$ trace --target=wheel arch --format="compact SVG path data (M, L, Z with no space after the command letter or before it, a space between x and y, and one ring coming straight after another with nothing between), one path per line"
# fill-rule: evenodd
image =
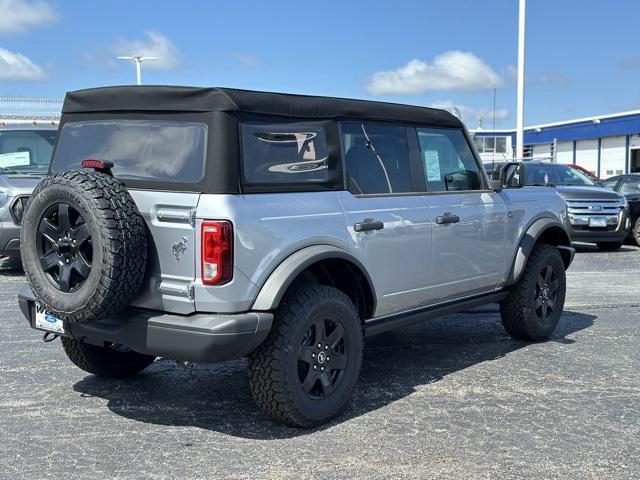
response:
M262 286L252 306L252 310L259 311L270 311L277 308L286 292L297 279L307 279L314 282L332 286L344 291L352 300L358 309L362 320L372 317L376 307L376 297L373 283L363 264L346 250L330 245L315 245L298 250L281 262L269 276Z
M562 224L557 220L549 218L540 218L531 224L521 238L515 257L513 261L508 279L506 284L512 284L518 281L524 270L528 259L535 246L540 243L546 243L556 246L559 250L562 257L565 268L568 268L573 260L574 250L571 246L571 239Z

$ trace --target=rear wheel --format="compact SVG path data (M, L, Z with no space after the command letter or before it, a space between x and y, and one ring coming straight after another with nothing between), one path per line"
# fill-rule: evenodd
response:
M101 377L110 378L124 378L134 375L148 367L155 360L154 356L147 355L132 351L123 347L115 346L109 346L101 347L81 342L77 340L62 336L61 340L64 350L68 358L78 367L87 372Z
M523 274L507 298L501 303L500 310L503 325L509 334L518 340L537 341L548 339L555 329L562 313L565 299L566 287L565 267L561 256L557 248L547 244L540 244L535 247L529 258Z
M600 250L605 251L613 251L617 250L621 247L623 243L621 242L598 242L597 245Z
M307 284L295 287L286 295L276 313L272 330L265 342L250 355L249 380L252 396L259 407L273 418L288 425L299 427L310 427L321 424L339 413L345 406L355 386L360 371L363 345L361 324L356 308L351 300L340 290L327 286Z

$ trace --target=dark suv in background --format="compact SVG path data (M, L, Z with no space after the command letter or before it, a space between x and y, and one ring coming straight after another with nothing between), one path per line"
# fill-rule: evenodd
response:
M635 242L640 246L640 173L632 173L634 174L620 175L613 177L601 182L603 186L624 195L628 201L630 222L632 226L630 235L634 238Z
M609 251L619 249L630 233L629 203L624 195L604 188L586 175L568 165L533 161L518 163L484 164L492 179L498 178L503 167L510 168L507 181L512 185L517 184L524 186L545 186L554 188L561 197L566 200L571 239L575 241L597 244L600 249Z
M17 268L21 267L20 250L20 230L25 208L32 191L48 171L57 129L57 122L37 122L21 120L9 121L0 119L0 270Z

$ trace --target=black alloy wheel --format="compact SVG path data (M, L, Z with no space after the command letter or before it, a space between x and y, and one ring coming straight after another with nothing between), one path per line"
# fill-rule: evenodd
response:
M541 270L536 283L535 294L535 311L536 315L540 320L544 321L555 311L556 305L556 299L559 286L558 276L552 265L546 265Z
M312 398L325 398L330 396L341 382L347 363L348 353L344 339L345 329L339 320L322 317L314 322L304 336L298 352L298 377L303 390Z
M88 226L80 212L75 208L66 203L61 202L54 204L46 210L40 221L36 240L37 250L41 267L49 279L58 290L68 293L78 290L84 283L91 273L93 256L91 234Z

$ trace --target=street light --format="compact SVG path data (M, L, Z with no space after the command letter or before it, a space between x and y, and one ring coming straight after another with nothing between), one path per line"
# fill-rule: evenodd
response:
M129 60L134 62L136 66L136 71L137 85L141 85L141 65L143 61L148 61L159 60L159 58L157 57L135 55L133 56L118 56L117 59L122 60Z
M526 0L519 0L518 46L517 84L517 114L516 137L516 159L523 159L523 149L524 137L523 133L524 123L524 94L525 72L525 26L526 4Z

